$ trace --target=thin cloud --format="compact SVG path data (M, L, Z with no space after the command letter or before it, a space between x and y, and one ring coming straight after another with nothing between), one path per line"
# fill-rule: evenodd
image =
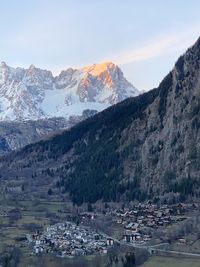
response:
M127 50L123 51L118 54L114 55L111 56L110 59L117 64L121 65L140 61L144 61L153 58L168 54L174 51L183 51L194 42L194 36L197 36L197 34L193 34L191 37L191 33L181 34L179 35L177 34L165 36L153 41L148 42L148 43L143 45L142 47L131 50Z

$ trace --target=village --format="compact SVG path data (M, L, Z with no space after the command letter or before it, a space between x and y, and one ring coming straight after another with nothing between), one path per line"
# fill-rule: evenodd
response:
M186 204L166 205L160 206L147 202L149 203L140 203L129 208L119 209L114 209L108 208L105 214L102 214L95 211L91 212L83 212L79 214L81 221L79 224L69 221L60 222L47 227L45 231L27 235L27 239L32 248L34 254L45 253L53 253L60 257L68 257L88 255L96 253L103 254L108 254L109 248L115 244L130 244L133 246L143 246L152 245L155 239L156 231L178 223L187 219L187 216L190 211L194 212L199 210L199 204L194 203L192 204ZM112 217L113 224L123 229L123 235L117 239L103 233L96 228L89 227L84 226L84 218L90 221L94 221L101 217L106 220L106 216ZM184 242L184 238L180 238L180 242Z
M108 247L113 245L114 241L110 238L106 238L106 237L90 229L83 226L78 226L71 222L64 222L62 223L58 223L54 225L47 227L46 231L42 233L38 233L31 235L27 235L27 239L29 243L33 248L34 254L43 253L54 253L58 256L63 257L67 256L69 257L76 256L80 256L87 255L95 253L107 254Z
M124 210L120 209L111 212L112 216L115 216L117 224L123 225L124 231L124 235L123 237L124 241L128 243L131 242L142 245L144 245L154 239L154 234L158 228L159 229L164 228L173 224L183 221L187 219L187 213L191 211L195 212L194 211L199 209L199 204L195 203L191 204L181 204L183 203L172 205L164 205L159 207L155 204L149 203L140 203L136 205L131 209Z

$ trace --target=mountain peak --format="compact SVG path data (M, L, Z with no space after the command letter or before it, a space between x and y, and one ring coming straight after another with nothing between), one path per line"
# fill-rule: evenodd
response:
M100 63L89 65L80 69L81 71L89 73L94 76L97 76L104 72L109 70L110 69L115 69L113 68L117 67L114 63L110 62L104 62Z

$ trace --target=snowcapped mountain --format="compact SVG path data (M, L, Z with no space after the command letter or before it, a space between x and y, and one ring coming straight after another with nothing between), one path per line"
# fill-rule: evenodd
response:
M58 117L65 117L66 119L72 116L81 116L84 110L93 110L100 111L129 97L138 95L139 91L134 87L125 79L123 74L119 67L110 62L92 65L79 69L74 69L70 68L61 72L58 76L54 77L50 71L39 69L32 65L28 69L18 68L14 68L7 66L5 62L0 63L0 121L15 121L34 120Z

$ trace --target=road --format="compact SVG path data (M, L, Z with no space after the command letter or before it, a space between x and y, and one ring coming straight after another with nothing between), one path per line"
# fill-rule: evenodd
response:
M150 251L148 252L153 251L153 253L160 252L166 253L170 253L178 255L188 256L193 257L200 257L200 254L194 253L185 252L173 251L175 250L160 249L157 247L166 246L164 245L169 245L169 243L162 243L154 245L141 245L134 243L128 243L122 240L118 240L102 232L100 233L107 238L110 238L114 240L114 242L115 242L121 245L132 246L130 247L144 249Z
M177 251L169 250L156 249L157 252L171 253L174 254L187 256L196 257L200 257L200 254L195 253L181 252Z

